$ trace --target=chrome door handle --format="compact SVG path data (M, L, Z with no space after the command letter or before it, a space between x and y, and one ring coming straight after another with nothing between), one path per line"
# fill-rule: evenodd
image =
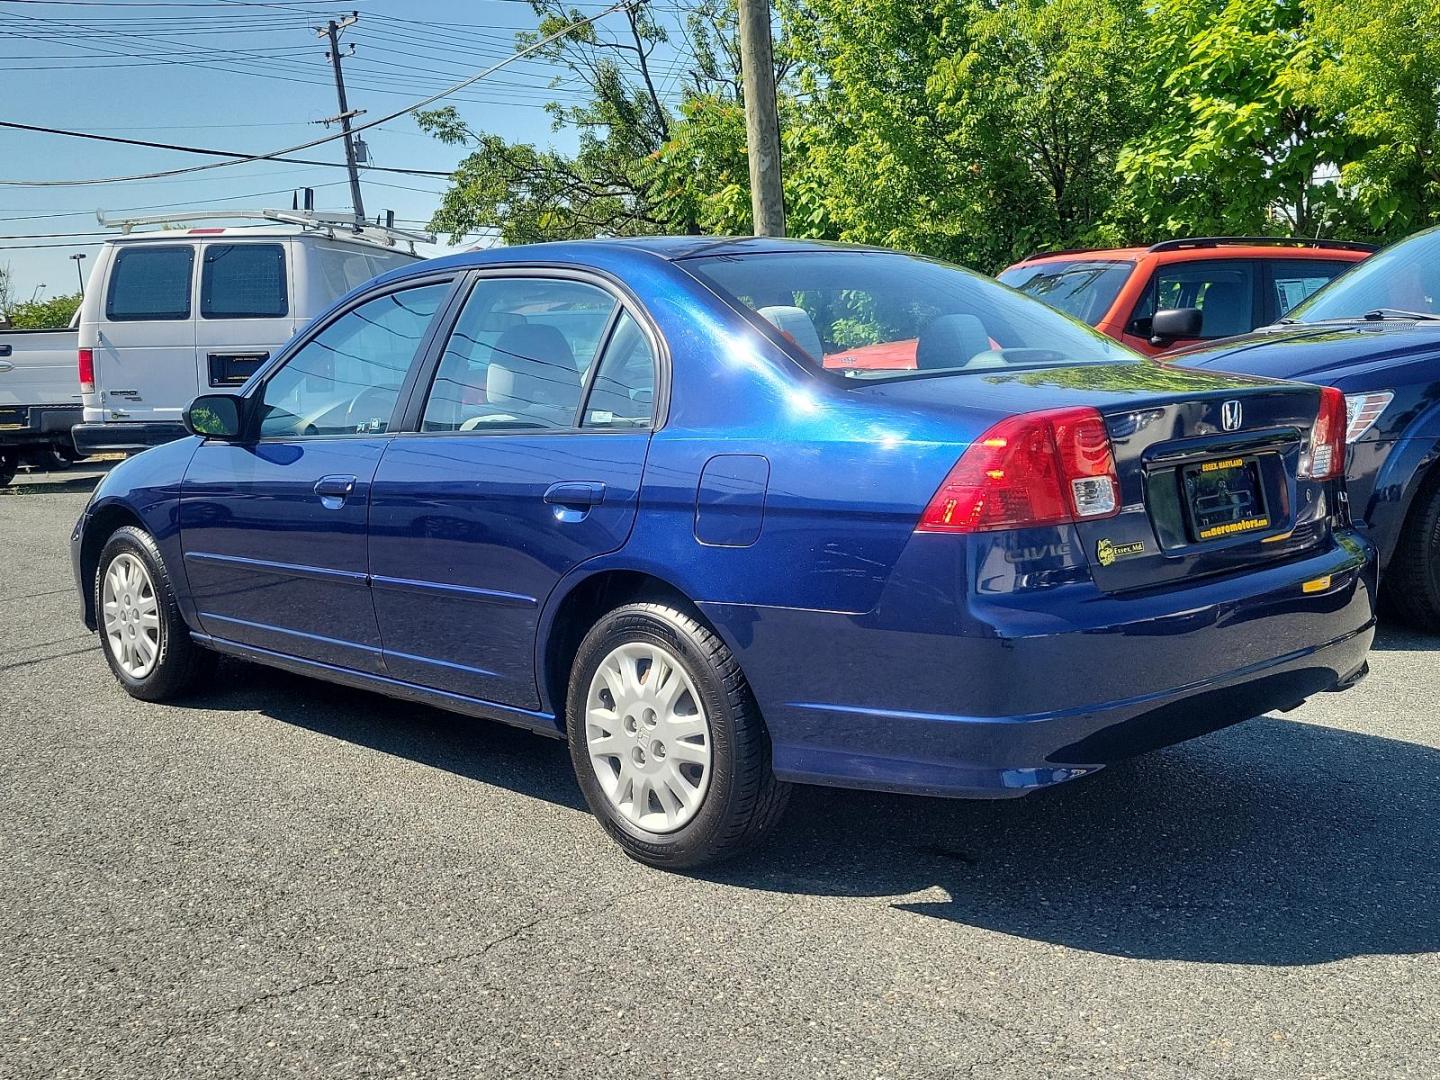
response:
M320 478L314 486L314 491L321 499L323 505L330 509L339 509L354 490L357 480L356 476L342 475L328 475Z
M589 508L602 502L606 485L599 482L563 482L551 485L544 493L544 501L548 504L576 508Z
M0 373L7 372L13 370L15 366L13 362L0 360Z

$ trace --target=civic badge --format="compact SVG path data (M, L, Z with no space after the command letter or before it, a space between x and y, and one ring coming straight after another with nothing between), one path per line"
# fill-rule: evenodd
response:
M1228 400L1223 403L1221 410L1222 430L1227 431L1236 431L1241 427L1243 419L1242 404L1240 400Z

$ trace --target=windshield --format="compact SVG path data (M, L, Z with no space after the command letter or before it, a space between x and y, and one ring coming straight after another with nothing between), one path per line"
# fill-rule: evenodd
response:
M1109 311L1135 265L1132 261L1085 259L1075 259L1016 266L1001 273L998 278L1002 283L1011 286L1091 325L1097 324Z
M1135 354L1077 322L982 275L926 259L889 252L822 250L698 257L681 264L729 300L771 322L814 366L852 378L885 379L931 373L1043 367L1136 360Z
M1429 230L1406 239L1357 264L1288 314L1288 319L1305 323L1332 320L1357 319L1376 311L1401 317L1406 313L1428 316L1440 315L1440 230Z

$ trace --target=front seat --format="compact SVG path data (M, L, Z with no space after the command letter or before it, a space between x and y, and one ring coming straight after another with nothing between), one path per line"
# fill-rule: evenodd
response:
M508 419L525 420L547 427L569 427L574 423L581 393L580 375L575 365L573 352L564 335L553 326L527 322L506 330L494 344L486 378L486 402L497 413L478 419L483 422Z
M1226 337L1248 333L1254 327L1251 318L1250 290L1239 282L1215 281L1209 284L1203 295L1202 306L1202 334L1207 338Z
M925 326L919 336L916 349L916 369L961 368L974 357L991 349L990 340L983 323L976 316L960 313L937 316Z

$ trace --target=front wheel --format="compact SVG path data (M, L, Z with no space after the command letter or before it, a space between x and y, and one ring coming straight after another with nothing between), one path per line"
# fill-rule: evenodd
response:
M606 830L632 858L659 868L680 869L713 863L757 842L778 822L788 798L788 786L776 780L771 770L769 738L744 675L725 644L691 615L663 603L636 603L609 612L588 633L577 654L568 691L568 735L572 761L588 806Z
M162 701L182 695L213 669L215 655L194 643L179 611L164 563L152 537L140 529L128 526L118 529L107 541L100 556L95 583L95 609L103 653L116 678L129 695L146 701Z

